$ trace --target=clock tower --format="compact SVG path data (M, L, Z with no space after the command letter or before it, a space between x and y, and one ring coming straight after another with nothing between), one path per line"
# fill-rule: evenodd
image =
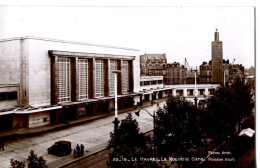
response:
M222 41L219 41L219 33L217 29L216 30L215 35L215 39L212 43L212 73L211 82L214 83L223 84L223 52Z

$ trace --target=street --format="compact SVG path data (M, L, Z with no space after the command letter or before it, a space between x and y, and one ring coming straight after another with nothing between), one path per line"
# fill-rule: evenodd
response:
M115 116L111 116L104 118L71 127L56 131L51 131L49 132L31 136L25 136L17 138L13 138L5 141L5 151L0 151L0 158L1 168L6 168L10 166L10 159L13 159L25 162L31 150L33 150L37 156L42 156L47 162L47 164L55 161L61 159L61 157L53 155L47 153L47 149L55 142L60 140L64 140L71 141L73 150L77 144L83 144L85 147L85 151L89 148L97 146L106 142L110 139L110 132L112 132L114 128L113 121ZM153 118L143 110L138 117L133 113L138 110L130 111L133 115L132 115L138 122L140 130L143 131L152 130L153 126ZM153 110L157 110L157 104L153 104L155 105L144 108L152 114ZM124 113L118 115L119 121L125 118L128 113ZM161 102L160 104L161 108L165 102Z

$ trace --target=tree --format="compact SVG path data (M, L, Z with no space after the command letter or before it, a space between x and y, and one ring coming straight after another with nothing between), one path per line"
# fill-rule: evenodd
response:
M254 103L252 99L251 86L250 84L245 84L243 80L237 77L234 82L231 86L223 87L219 87L216 91L213 97L209 98L207 102L206 108L204 108L204 112L202 116L204 122L203 123L204 131L207 132L208 136L214 138L215 140L220 142L229 137L236 131L236 126L237 124L239 133L241 129L241 124L246 117L250 117L252 113L252 109L254 108Z
M197 107L192 104L193 103L187 101L183 98L170 96L167 100L164 108L159 108L156 113L157 113L155 133L156 135L156 144L159 156L163 156L166 157L172 155L176 157L189 157L194 154L192 151L193 148L197 148L200 143L200 135L198 127L198 111ZM195 161L192 166L195 167Z
M28 168L47 168L46 161L42 156L38 158L36 154L35 154L33 150L31 150L27 160L29 161L28 166Z
M25 168L25 163L17 160L11 159L10 162L12 168Z
M236 120L238 123L239 133L241 130L241 125L243 121L244 118L249 117L252 115L252 111L254 107L254 102L252 98L253 97L253 93L251 91L252 86L249 82L245 84L244 80L238 77L235 80L235 81L231 86L232 103L232 107L235 112Z
M152 152L148 142L150 142L151 138L140 132L137 121L133 119L131 113L129 113L125 120L122 120L120 125L116 131L110 134L111 139L110 137L109 143L107 147L107 149L111 151L109 154L109 160L108 162L109 166L122 168L123 167L146 167L148 163L149 164L154 164L151 162L146 162L139 161L140 157L145 157L149 158L151 156ZM133 160L138 159L135 161Z
M216 90L216 91L213 97L209 98L207 102L207 106L202 115L204 132L206 133L209 138L212 138L218 142L221 142L232 135L234 133L236 124L235 119L235 112L232 106L233 97L232 96L231 91L229 87L221 87Z
M252 99L251 86L250 84L245 84L243 80L237 77L234 82L230 85L232 86L220 87L215 92L214 96L207 100L206 107L202 110L203 112L202 116L203 120L202 124L204 129L208 136L214 139L219 142L221 142L234 134L237 124L240 132L241 124L246 117L250 117L252 113L252 109L254 108L254 103Z

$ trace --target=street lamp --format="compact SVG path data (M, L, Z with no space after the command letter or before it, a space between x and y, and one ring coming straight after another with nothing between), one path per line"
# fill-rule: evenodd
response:
M225 76L226 76L225 72L228 68L228 66L227 64L224 68L224 85L223 85L224 87L226 82L225 81Z
M198 101L197 96L197 80L196 79L197 79L196 75L198 70L197 71L197 67L195 70L192 70L195 72L195 92L194 90L195 99L194 97L195 102L195 106L197 106L197 99Z
M117 74L121 72L120 70L115 70L111 72L114 73L114 88L115 102L115 121L113 122L114 124L114 131L116 131L118 127L119 122L118 117L118 112L117 97Z
M154 145L154 151L155 149L155 119L156 115L155 117L155 111L153 111L153 116L148 110L144 109L140 109L136 112L135 113L138 117L140 115L140 111L143 110L147 112L147 114L149 114L153 119L153 133L154 139L153 137Z

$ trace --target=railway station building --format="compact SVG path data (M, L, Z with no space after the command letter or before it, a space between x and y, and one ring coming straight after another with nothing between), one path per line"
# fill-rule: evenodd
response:
M1 62L0 70L1 74L0 83L0 128L4 129L26 127L31 128L61 122L70 119L77 119L82 116L92 115L99 113L111 113L114 109L114 73L111 71L119 70L117 88L119 109L133 106L141 101L141 94L138 89L140 85L139 50L127 48L100 45L59 40L30 37L20 37L0 40ZM134 62L138 63L135 66Z

